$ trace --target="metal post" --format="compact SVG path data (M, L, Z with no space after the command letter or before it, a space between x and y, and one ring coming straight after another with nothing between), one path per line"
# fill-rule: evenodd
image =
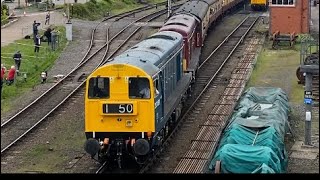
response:
M171 13L171 0L168 0L168 19L170 17Z
M70 10L69 5L70 3L67 4L68 14L68 22L70 22Z
M70 5L72 6L71 9L72 7L71 12L72 10L71 16L73 19L73 4Z
M311 28L312 23L311 14L311 4L312 0L310 0L309 3L309 8L307 9L309 9L308 13L309 17L309 23L308 21L309 25L308 23L309 27L308 25L309 29L309 33Z
M306 104L306 109L305 126L305 145L311 145L311 128L312 110L312 76L313 78L312 73L306 73L305 80L305 99L309 99L309 101L304 103Z

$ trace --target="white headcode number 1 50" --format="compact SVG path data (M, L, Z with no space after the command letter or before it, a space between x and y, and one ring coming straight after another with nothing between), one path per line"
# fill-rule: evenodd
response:
M119 113L132 113L133 111L133 105L131 104L120 104L119 107Z

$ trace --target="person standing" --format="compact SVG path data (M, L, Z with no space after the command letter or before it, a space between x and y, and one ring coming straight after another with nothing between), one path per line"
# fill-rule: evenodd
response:
M20 52L21 51L17 51L13 56L14 62L15 60L15 65L17 69L16 70L18 75L19 73L21 62L22 56Z
M35 19L33 25L33 31L34 39L38 33L38 26L40 26L40 23L37 23Z
M37 53L35 52L39 53L39 52L41 41L39 34L37 35L36 36L35 40L34 44L35 42L35 47L34 52Z
M50 11L46 14L45 25L48 23L49 26L50 16Z
M50 46L51 42L51 30L52 32L51 28L49 28L45 31L44 36L46 36L48 42L48 46Z
M11 66L11 68L8 73L8 76L6 80L7 80L6 84L9 85L11 85L14 81L16 72L15 67L16 66Z
M6 69L2 63L1 66L1 84L0 95L2 93L2 89L4 77L5 75Z
M53 28L51 32L51 42L52 50L55 51L56 49L57 35L58 37L57 31Z

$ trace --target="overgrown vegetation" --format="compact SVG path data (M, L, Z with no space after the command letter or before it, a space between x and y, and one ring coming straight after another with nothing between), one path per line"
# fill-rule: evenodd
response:
M9 11L8 6L5 4L1 4L1 26L7 23L8 23L8 19Z
M139 2L138 4L136 0L90 0L90 1L84 4L76 3L71 6L70 4L69 7L70 17L82 19L92 20L96 20L103 17L113 14L115 14L131 10L140 7L144 6L144 4L140 3ZM149 0L148 3L161 2L165 0L159 1L161 0ZM67 15L68 8L66 4L64 8L64 9Z
M60 42L57 50L52 52L48 46L46 41L41 44L40 50L38 56L34 52L34 44L33 39L24 39L15 41L15 42L1 48L1 64L2 62L8 71L12 65L16 65L13 59L13 54L18 50L22 53L22 57L20 69L21 75L17 77L15 83L9 86L4 84L2 88L1 99L1 113L5 112L10 109L12 100L16 98L32 88L36 85L41 83L40 76L41 72L48 70L52 67L55 61L59 56L65 47L67 41L65 37L65 29L62 25L54 28L59 31L59 38ZM27 76L26 82L23 76L25 72ZM44 34L41 31L40 34Z
M254 86L264 86L279 87L288 93L289 101L295 103L299 103L303 102L303 86L297 82L296 71L300 64L300 45L298 42L293 48L289 48L288 45L276 50L271 48L272 41L267 41L259 54L258 59L252 74L246 88ZM284 72L283 67L287 68Z

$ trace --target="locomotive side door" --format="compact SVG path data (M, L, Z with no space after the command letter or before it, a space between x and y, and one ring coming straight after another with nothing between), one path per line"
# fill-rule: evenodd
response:
M153 84L154 82L155 96L155 107L156 129L158 132L158 128L161 127L162 122L164 114L164 105L163 100L164 102L164 98L163 93L164 95L163 87L161 82L163 82L162 75L160 75L154 79Z

